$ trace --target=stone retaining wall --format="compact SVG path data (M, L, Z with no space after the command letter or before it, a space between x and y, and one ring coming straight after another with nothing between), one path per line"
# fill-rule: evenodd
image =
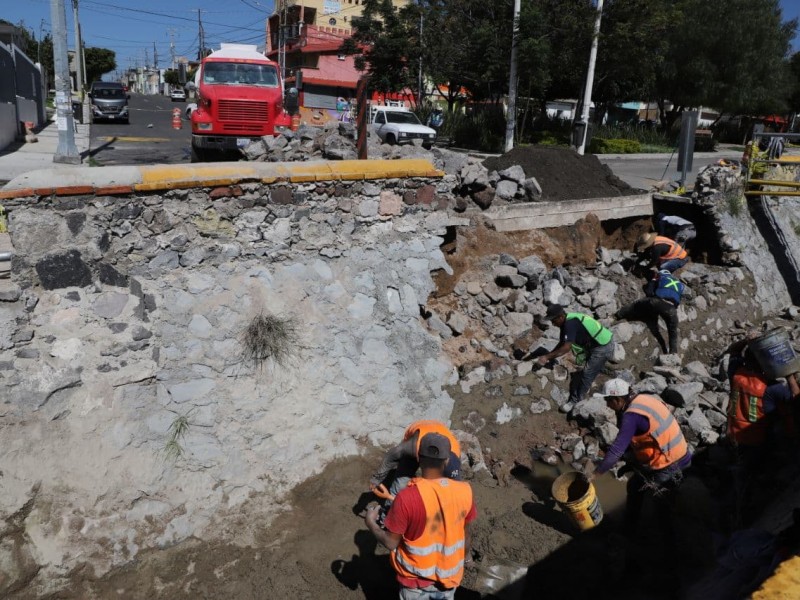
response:
M97 574L132 559L143 549L216 534L246 544L252 531L232 521L245 511L264 522L279 509L282 494L338 456L357 454L365 445L394 443L410 420L417 418L449 419L453 401L441 387L457 376L441 350L441 341L420 322L420 307L434 288L431 271L449 268L439 247L448 223L446 187L437 177L373 181L328 181L266 185L261 183L111 196L33 197L5 201L14 248L13 285L0 291L0 458L3 492L0 496L0 522L27 515L17 565L42 565L41 582L87 561ZM267 362L261 367L243 358L243 331L256 315L293 316L299 333L293 356L284 367ZM189 428L178 440L181 455L176 458L169 431L184 416Z

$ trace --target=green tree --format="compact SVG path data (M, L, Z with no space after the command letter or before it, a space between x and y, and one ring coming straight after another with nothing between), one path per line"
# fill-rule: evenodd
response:
M169 69L164 72L164 82L172 86L176 86L180 85L179 76L178 71L174 69Z
M370 77L370 84L373 89L382 92L395 92L414 87L415 76L412 70L414 64L418 64L420 50L413 48L411 41L419 36L410 25L415 8L414 4L396 10L391 0L364 0L362 15L351 20L354 30L353 36L345 41L340 49L343 53L355 55L355 65L358 70L363 71Z
M788 61L787 70L789 75L788 90L789 90L787 102L789 109L794 113L800 113L800 52L795 52Z
M89 47L84 49L87 80L87 85L100 79L102 75L116 69L115 52L104 48Z
M778 0L727 0L724 10L706 0L679 0L680 18L676 19L668 35L669 49L661 70L657 74L655 93L658 98L662 122L669 127L686 107L711 106L725 113L744 114L770 113L785 108L788 56L791 41L797 30L797 19L784 21ZM666 111L667 100L672 103L672 110Z

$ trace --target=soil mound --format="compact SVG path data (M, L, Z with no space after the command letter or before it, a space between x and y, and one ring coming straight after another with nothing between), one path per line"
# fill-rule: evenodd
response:
M535 177L542 188L542 200L553 201L609 197L635 194L639 192L617 177L608 166L604 165L593 155L580 156L571 149L547 147L529 146L515 148L502 156L489 158L482 163L487 169L500 171L515 165L521 166L527 177Z

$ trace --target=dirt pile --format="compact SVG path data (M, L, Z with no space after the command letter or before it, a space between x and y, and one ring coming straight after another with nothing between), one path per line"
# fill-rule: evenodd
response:
M608 166L604 165L593 155L580 156L570 149L535 146L520 146L501 156L486 159L483 164L490 171L501 171L515 165L521 166L526 176L536 178L542 190L542 200L551 201L612 197L639 193L615 175Z

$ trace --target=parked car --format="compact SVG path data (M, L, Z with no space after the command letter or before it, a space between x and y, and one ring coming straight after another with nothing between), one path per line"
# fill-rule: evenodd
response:
M427 148L432 146L436 137L436 130L421 123L415 113L405 108L384 106L372 106L370 112L370 121L373 130L383 143L398 144L410 142L415 139L422 139L422 145Z
M186 100L186 94L184 90L180 88L176 88L178 89L173 89L170 93L170 97L172 102L178 101L185 102Z
M111 120L129 123L129 119L128 94L126 93L122 84L117 82L107 82L97 81L92 83L89 94L91 102L92 121Z

